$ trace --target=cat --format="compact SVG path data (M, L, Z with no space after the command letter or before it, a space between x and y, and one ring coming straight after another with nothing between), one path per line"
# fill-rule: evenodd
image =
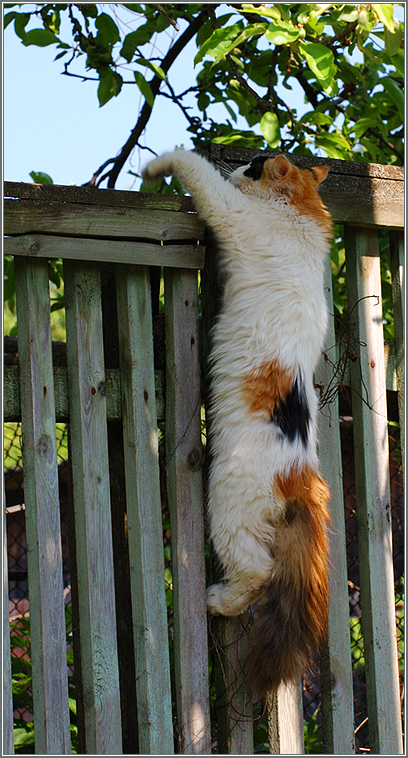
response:
M317 191L329 170L324 166L301 170L282 155L271 157L263 153L225 178L208 160L192 151L176 150L151 161L142 171L144 182L175 173L191 196L199 216L213 229L218 245L221 267L226 277L223 304L213 332L213 345L210 357L212 460L209 476L209 508L212 543L224 569L224 581L207 588L207 608L210 613L236 617L254 603L254 624L248 664L250 682L260 698L284 683L294 682L311 664L325 641L328 607L328 486L319 474L316 433L317 398L313 383L313 373L322 350L328 316L323 287L324 268L330 247L331 219Z

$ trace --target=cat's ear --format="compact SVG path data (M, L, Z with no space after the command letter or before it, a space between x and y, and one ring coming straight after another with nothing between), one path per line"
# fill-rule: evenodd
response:
M316 179L318 184L319 184L325 180L329 171L329 167L327 166L319 166L315 167L312 167L311 169Z
M286 157L282 155L280 155L273 159L269 159L265 164L265 168L268 168L270 173L274 179L280 182L286 179L290 173L293 168L292 164L288 161Z

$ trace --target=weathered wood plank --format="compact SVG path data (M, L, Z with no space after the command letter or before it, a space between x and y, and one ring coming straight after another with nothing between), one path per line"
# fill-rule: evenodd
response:
M10 639L9 614L8 564L7 537L6 514L6 491L4 487L3 506L3 755L14 755L13 726L13 706L12 683Z
M19 237L9 237L4 240L4 254L37 257L72 259L107 262L178 267L200 269L204 264L205 248L200 245L162 245L145 242L119 240L87 239L47 235L32 234Z
M214 665L216 694L217 692L216 709L217 731L218 743L217 747L220 754L237 755L252 755L254 748L252 696L246 673L246 660L249 650L249 614L245 613L238 617L212 617L210 622L211 633L216 655Z
M94 754L121 754L122 747L114 588L107 435L105 377L103 355L102 320L99 268L92 264L75 264L65 261L64 267L69 390L71 458L75 522L82 677L84 700L86 752Z
M19 330L20 391L22 415L22 456L23 460L31 630L31 646L36 752L53 755L70 753L70 739L66 650L60 517L52 362L48 265L46 261L32 261L16 258L15 271L17 315Z
M117 267L116 278L122 395L127 514L137 693L137 712L139 728L139 750L142 755L169 755L173 753L173 737L167 617L164 580L164 564L158 456L158 446L153 359L153 343L149 270L144 267Z
M185 754L211 754L208 679L207 628L205 596L204 534L201 465L202 455L200 405L200 373L198 343L198 303L197 276L195 272L165 269L166 356L167 362L166 389L166 466L172 537L172 562L174 582L174 625L175 667L178 727L181 741L181 751Z
M321 197L328 207L335 222L359 226L383 226L389 228L404 228L404 169L400 167L358 163L291 154L287 156L290 161L301 167L310 167L314 165L329 165L330 171L327 178L320 188ZM258 154L259 150L217 146L212 144L208 150L208 157L216 163L221 160L229 164L234 168L249 161ZM271 156L278 154L271 151Z
M280 685L277 693L270 694L267 701L268 713L269 754L298 755L304 754L302 690L301 679L295 685Z
M4 399L3 404L4 422L21 420L21 411L19 385L19 365L4 366ZM121 383L119 369L106 369L106 388L107 420L119 420L122 416ZM53 371L54 381L55 409L55 419L59 422L65 422L69 420L68 390L68 373L66 368L60 367L54 367ZM156 411L158 420L164 420L164 399L163 395L164 377L162 370L154 371L155 387Z
M405 297L404 294L405 290L404 271L404 240L403 233L399 232L390 232L390 249L393 295L394 322L395 340L395 354L396 382L398 393L398 400L402 465L404 473L404 458L405 440L404 435L405 431L404 406L404 338L405 331L404 314Z
M353 417L361 598L369 721L370 747L373 753L395 755L402 753L401 722L394 599L390 499L389 484L387 413L383 350L383 337L380 263L377 233L345 228L345 238L348 301L356 337L357 360L351 366Z
M46 185L19 182L4 182L4 197L39 201L48 203L52 202L85 204L97 206L120 207L126 207L136 209L147 209L151 211L162 210L168 210L178 212L189 212L194 210L191 198L186 196L171 195L143 192L113 190L82 186Z
M318 420L319 457L322 476L328 484L331 495L329 506L331 519L329 538L330 557L329 562L330 571L329 578L330 595L329 608L327 649L321 660L322 716L325 753L337 755L355 755L354 734L353 688L350 644L349 609L347 578L346 547L340 431L338 397L334 401L320 409ZM334 319L330 315L324 350L315 373L315 382L319 387L322 394L329 387L333 377L333 366L337 361L337 347L335 343ZM329 313L333 313L332 279L330 258L327 258L325 273L325 290Z
M15 200L5 199L4 204L4 234L9 235L37 233L89 237L126 238L168 242L182 239L193 240L204 239L204 226L195 213L181 213L169 211L138 209L102 206L97 208L93 205Z

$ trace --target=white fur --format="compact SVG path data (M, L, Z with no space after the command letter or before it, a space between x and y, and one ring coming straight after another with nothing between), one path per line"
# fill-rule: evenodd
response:
M324 262L329 250L327 236L313 218L302 215L272 190L265 190L260 183L244 176L245 167L238 169L226 181L206 159L192 152L176 151L162 156L148 164L143 173L145 180L175 173L192 196L198 213L212 228L217 238L222 263L227 273L223 308L214 329L211 359L212 395L211 403L213 454L209 485L209 508L211 519L211 535L215 549L224 566L226 582L210 587L207 591L207 605L210 612L236 616L259 596L271 579L273 564L270 549L274 534L274 525L284 504L276 502L272 494L272 486L277 474L287 472L293 464L308 464L317 470L316 437L317 398L313 385L313 372L320 354L327 323L327 310L323 287ZM289 443L275 424L266 422L262 414L250 414L245 399L241 394L242 377L264 362L276 359L287 369L302 372L311 416L309 443L306 450L299 439Z

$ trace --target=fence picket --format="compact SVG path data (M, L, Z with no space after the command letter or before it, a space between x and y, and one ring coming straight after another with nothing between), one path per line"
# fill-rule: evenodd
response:
M74 502L79 605L82 675L84 699L86 751L97 754L121 754L122 749L115 611L107 436L105 378L103 356L102 320L99 268L93 264L64 262L67 342L73 494Z
M388 453L387 411L384 363L380 263L377 232L345 227L346 268L349 310L351 325L355 330L357 359L351 367L353 422L355 453L356 485L361 599L369 722L370 746L373 753L391 755L402 754L402 743L394 600Z
M207 625L205 599L204 536L201 462L202 456L200 406L200 376L198 342L198 306L197 273L178 269L165 269L166 362L166 466L172 537L172 560L174 580L174 626L175 666L178 724L180 732L181 751L186 754L211 754L208 683Z
M20 389L24 432L23 459L30 603L35 734L36 752L47 754L63 754L70 751L70 740L66 651L61 540L55 422L55 411L52 364L48 265L46 261L27 261L16 257L15 264L16 298L19 335Z
M354 735L353 690L350 644L349 609L347 578L346 545L341 450L338 396L334 400L320 409L318 421L319 431L319 455L321 472L329 487L331 495L329 506L331 519L329 542L330 555L329 564L330 568L329 581L330 592L327 649L321 660L322 714L324 743L326 752L338 755L355 755ZM333 319L330 315L324 350L315 373L315 382L323 398L325 392L332 386L336 361L338 357ZM333 314L333 305L331 264L328 257L325 272L325 289L329 313Z
M270 693L267 700L268 714L269 753L273 754L296 755L304 754L303 714L302 695L302 684L300 678L297 683L290 685L280 684L277 693Z
M164 580L164 568L156 412L150 286L149 271L145 266L117 267L117 295L123 419L127 515L135 653L140 754L173 754L173 739L167 620Z

